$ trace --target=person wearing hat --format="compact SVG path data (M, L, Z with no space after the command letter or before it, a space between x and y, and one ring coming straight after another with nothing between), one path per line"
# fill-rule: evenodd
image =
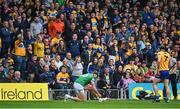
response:
M150 42L146 42L145 46L146 44L146 46L142 51L144 57L143 57L146 62L148 62L147 65L148 66L150 66L155 59L154 56L155 58L155 51L152 49L151 44Z
M13 79L14 75L14 67L13 66L9 66L8 79L9 81Z

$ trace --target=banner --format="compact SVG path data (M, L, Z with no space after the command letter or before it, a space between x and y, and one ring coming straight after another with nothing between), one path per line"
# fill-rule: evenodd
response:
M152 83L132 83L134 84L130 84L129 87L129 97L130 99L134 99L138 100L139 99L135 96L139 95L139 91L143 91L142 90L147 92L150 93L154 92L153 89ZM158 86L158 91L160 95L160 99L163 99L163 90L164 86L163 83L159 83ZM178 94L177 99L180 100L180 83L178 83L177 86L177 96ZM170 86L171 92L170 96L171 94L171 99L173 99L173 97L171 85Z
M13 100L15 101L20 100L18 101L23 100L29 101L29 100L33 101L36 100L34 101L41 100L39 101L44 100L49 100L48 95L48 85L45 83L0 83L0 101L6 100L4 101Z

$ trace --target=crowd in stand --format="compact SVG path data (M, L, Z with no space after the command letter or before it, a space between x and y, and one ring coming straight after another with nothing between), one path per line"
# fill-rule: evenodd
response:
M65 89L81 75L87 73L97 72L98 76L95 80L98 88L121 88L128 89L128 85L131 83L151 82L157 71L156 54L158 51L160 46L165 46L177 64L177 69L171 73L178 71L180 67L180 58L179 54L180 44L180 22L179 17L180 13L178 0L0 0L0 72L0 82L28 82L32 83L37 82L48 83L50 88L56 88Z

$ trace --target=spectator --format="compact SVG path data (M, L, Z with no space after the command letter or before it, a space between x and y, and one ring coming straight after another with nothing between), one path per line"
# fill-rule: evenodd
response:
M86 49L82 52L82 56L81 56L84 63L84 68L86 69L88 65L93 59L94 53L95 55L95 50L93 50L93 47L91 43L89 43L87 49Z
M59 70L59 68L64 64L61 62L61 58L60 55L56 55L55 58L55 64Z
M74 58L79 55L80 55L80 45L81 47L80 42L78 39L78 35L77 34L73 34L72 39L73 37L72 41L69 41L67 45L67 51L68 51L72 54L72 58Z
M60 15L59 14L55 17L57 18L49 24L48 30L51 37L56 37L56 33L59 32L63 33L65 29L63 28L65 28L64 25L65 25L63 19L61 19L61 15L63 16L63 14Z
M155 16L154 13L150 12L150 10L149 6L146 6L144 9L143 18L143 22L147 24L148 27L154 23Z
M25 62L26 52L26 48L24 47L26 47L23 36L21 35L22 34L18 35L18 40L15 41L15 45L14 52L16 53L14 53L16 57L15 56L16 60L15 63L16 61L16 70L21 72L21 74L23 77L24 80L25 76L24 74L23 74L26 67L25 64L26 66Z
M50 61L50 65L49 68L50 72L54 72L55 74L56 75L59 71L58 67L55 65L55 59L51 59Z
M57 52L57 47L58 49L59 43L62 39L63 40L61 37L61 32L57 32L55 37L52 38L50 45L52 48L52 52L55 53Z
M39 81L39 78L36 77L39 77L39 71L37 57L36 55L32 55L31 58L32 59L27 62L27 69L29 78L29 82L34 82Z
M12 80L13 83L20 83L24 82L22 78L21 77L21 73L19 71L15 71L14 76L14 78Z
M56 75L56 83L57 83L56 87L59 89L67 89L68 87L69 82L70 84L70 77L66 70L66 67L61 67L61 68L60 72Z
M96 58L93 58L92 62L89 63L87 69L87 73L90 73L91 74L95 71L97 71L99 74L100 72L98 72L99 70L98 63L98 58L94 57Z
M81 75L83 74L83 65L81 61L81 57L80 56L76 56L75 61L72 67L72 78L73 82Z
M65 42L62 40L59 41L59 46L57 48L57 52L60 56L61 57L61 61L64 60L65 56L66 57L67 50Z
M42 42L42 37L39 35L38 34L36 41L34 43L34 53L38 58L43 57L44 57L44 49L45 51L43 40Z
M10 53L11 45L11 30L10 30L8 21L4 21L3 24L3 26L0 31L0 34L2 42L2 51L1 54L2 52L1 56L3 56L3 57Z
M113 75L113 82L114 80L113 85L116 86L117 86L118 82L122 81L120 82L122 82L124 76L125 76L123 72L123 67L121 66L119 66L116 71Z
M128 99L129 97L128 91L129 87L129 84L135 83L135 81L134 80L130 78L130 74L128 73L126 73L125 77L123 79L123 87L126 91L126 95ZM118 84L119 87L120 83L120 81Z
M40 78L41 82L48 83L49 88L55 88L54 84L55 86L55 72L50 72L49 67L48 65L44 65L43 70L44 68L42 75L41 73Z
M34 20L30 25L30 30L32 34L33 38L36 38L37 35L43 31L43 27L41 23L40 24L39 19L37 15L36 17L35 15Z

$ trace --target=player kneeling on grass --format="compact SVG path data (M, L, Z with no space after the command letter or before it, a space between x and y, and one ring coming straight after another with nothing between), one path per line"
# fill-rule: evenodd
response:
M97 72L92 73L94 74L86 74L82 75L74 82L73 86L75 90L76 94L76 97L71 96L69 95L65 95L65 100L70 99L77 101L85 101L86 97L85 95L85 91L83 90L87 90L90 91L93 95L97 97L97 98L100 102L108 99L106 98L101 98L101 94L98 92L94 83L94 78L98 77L97 76Z

